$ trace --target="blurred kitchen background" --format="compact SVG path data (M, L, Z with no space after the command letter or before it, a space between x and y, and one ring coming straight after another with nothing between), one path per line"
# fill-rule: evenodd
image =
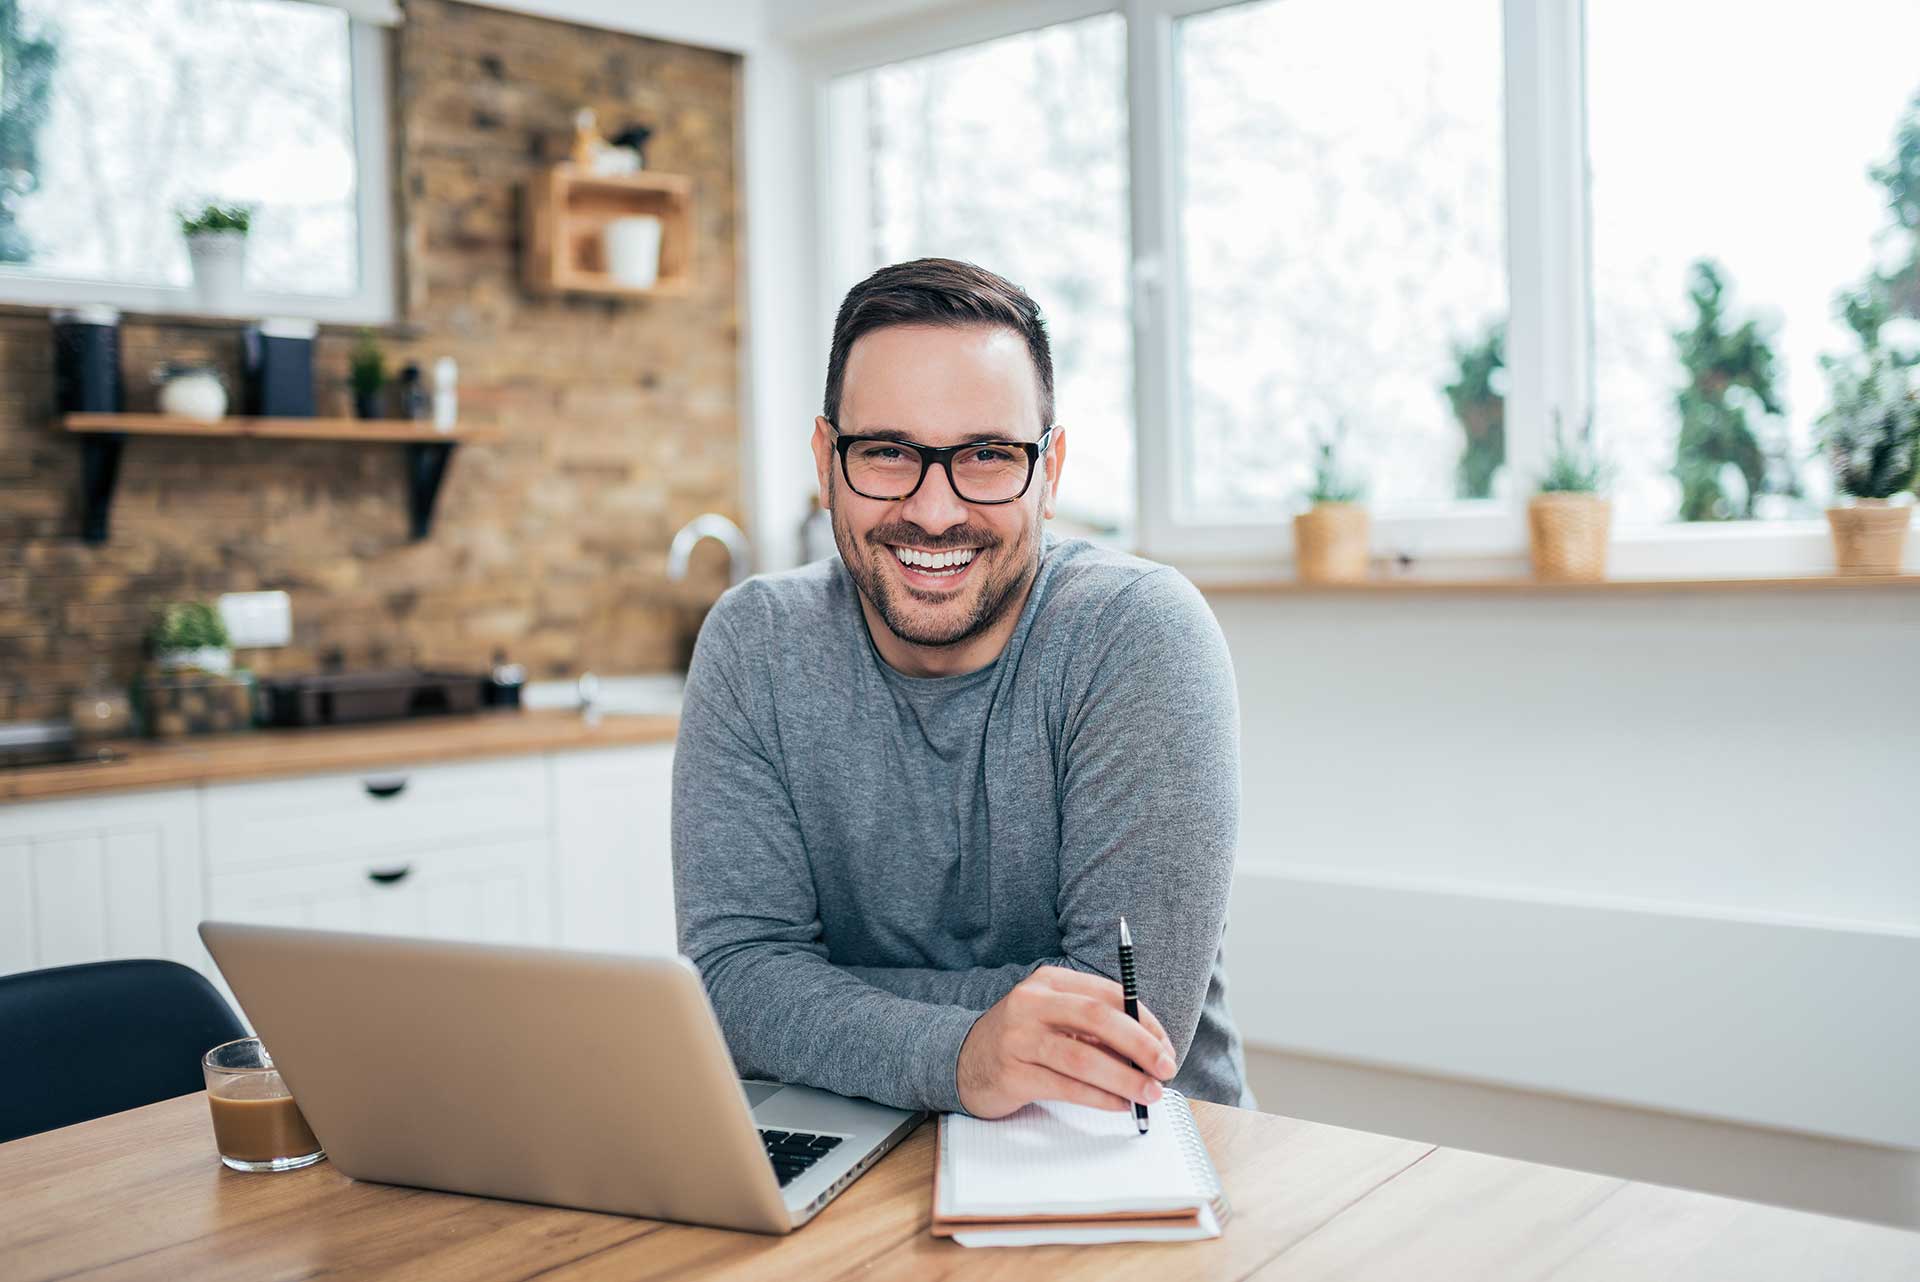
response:
M1920 9L1906 0L1837 0L1812 15L1715 0L708 0L0 0L0 970L156 954L212 969L191 932L207 916L640 950L673 946L666 796L680 677L704 611L730 582L823 553L807 443L838 297L877 265L927 254L973 259L1028 287L1049 317L1071 450L1057 526L1176 564L1205 589L1232 646L1243 697L1245 802L1228 971L1261 1107L1286 1114L1794 1205L1920 1226L1920 842L1914 822L1920 574L1909 529L1920 406Z

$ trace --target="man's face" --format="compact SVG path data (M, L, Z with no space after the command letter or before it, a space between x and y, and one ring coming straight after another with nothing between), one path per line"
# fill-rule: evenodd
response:
M817 418L814 444L823 504L830 508L838 550L869 605L899 639L917 646L952 647L994 627L1022 595L1038 565L1042 520L1050 515L1064 448L1064 432L1057 431L1024 496L1012 502L990 505L961 501L941 466L931 466L916 492L901 500L869 499L850 490L834 451L832 427ZM840 433L851 436L896 434L919 445L945 446L980 439L1036 441L1042 432L1036 373L1022 337L1005 328L900 326L871 331L856 341L847 358L839 416ZM961 563L939 567L912 566L910 558L959 553Z

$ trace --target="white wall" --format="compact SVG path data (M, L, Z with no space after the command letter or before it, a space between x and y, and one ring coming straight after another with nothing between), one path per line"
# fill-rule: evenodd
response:
M1912 694L1920 648L1920 591L1861 591L1364 597L1217 594L1211 599L1234 653L1243 702L1245 795L1240 867L1229 946L1231 998L1248 1041L1281 1051L1920 1150L1920 902L1920 744Z

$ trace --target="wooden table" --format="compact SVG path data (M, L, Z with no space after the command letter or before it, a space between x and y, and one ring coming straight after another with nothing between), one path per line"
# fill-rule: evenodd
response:
M217 1164L204 1096L193 1095L0 1146L0 1280L65 1278L276 1279L311 1277L441 1279L689 1279L978 1278L1164 1282L1185 1278L1490 1280L1714 1279L1871 1282L1920 1279L1920 1234L1639 1184L1218 1106L1194 1107L1236 1212L1223 1238L1212 1242L1087 1248L968 1249L928 1236L933 1128L921 1129L797 1235L774 1238L353 1182L326 1163L295 1173L244 1176Z

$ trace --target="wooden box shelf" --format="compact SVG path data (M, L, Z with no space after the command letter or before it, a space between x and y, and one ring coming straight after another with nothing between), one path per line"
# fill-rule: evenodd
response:
M527 234L522 271L528 288L539 293L583 293L636 298L685 294L692 281L693 202L691 177L647 171L624 175L589 175L563 163L531 179L526 193ZM631 215L653 215L661 220L660 264L655 285L640 288L617 281L607 271L603 234L610 220Z

